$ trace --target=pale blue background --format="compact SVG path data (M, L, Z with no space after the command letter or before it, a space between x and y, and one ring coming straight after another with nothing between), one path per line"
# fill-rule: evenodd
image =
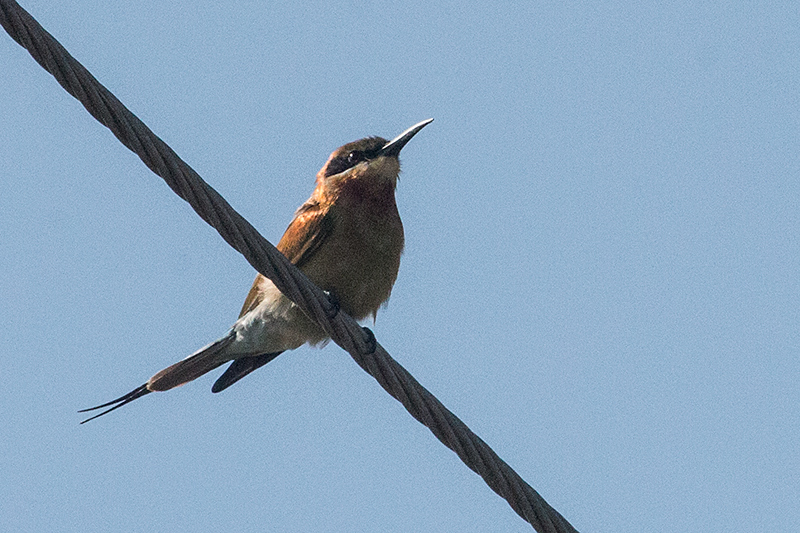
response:
M743 2L467 3L136 2L25 0L23 5L108 87L274 243L310 192L316 171L336 146L367 135L393 136L420 119L436 118L405 150L398 198L408 246L389 307L379 314L374 331L387 350L483 438L580 531L591 532L800 530L800 204L800 9L797 2ZM212 375L167 394L153 395L83 427L76 410L114 398L221 334L233 322L254 275L251 268L6 35L0 36L0 349L4 378L0 393L0 530L20 532L188 531L529 531L524 522L335 345L286 354L223 394L211 395Z

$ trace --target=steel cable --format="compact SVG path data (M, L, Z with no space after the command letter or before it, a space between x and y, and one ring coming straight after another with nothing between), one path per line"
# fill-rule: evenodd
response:
M14 0L0 0L0 23L15 40L101 123L158 175L234 248L257 270L268 278L309 316L318 323L333 340L350 354L360 367L373 376L386 391L403 404L412 416L429 428L438 439L456 453L467 466L480 475L493 490L508 501L513 509L539 532L556 533L577 531L482 440L420 384L350 317L336 309L323 292L311 282L169 147L102 85L23 9Z

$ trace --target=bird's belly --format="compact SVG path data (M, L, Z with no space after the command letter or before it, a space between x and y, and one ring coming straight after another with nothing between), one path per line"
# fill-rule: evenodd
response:
M303 268L304 273L321 288L334 294L343 310L354 318L359 320L375 314L381 305L388 299L398 273L403 244L402 226L378 228L368 232L360 231L337 231Z
M263 297L260 303L253 309L244 315L232 326L236 334L236 341L228 351L228 355L247 355L276 352L294 349L305 343L316 344L324 340L326 336L322 329L309 319L296 305L277 289L270 280L263 278L261 286Z

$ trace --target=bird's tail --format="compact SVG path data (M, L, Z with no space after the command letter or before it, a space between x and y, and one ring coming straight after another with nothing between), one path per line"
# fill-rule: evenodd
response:
M277 352L262 354L254 356L243 357L235 360L217 380L212 387L212 392L216 393L220 392L255 370L268 363L282 353L282 351Z
M108 407L106 410L81 422L82 424L108 413L154 391L165 391L193 380L225 363L228 359L223 356L223 352L236 338L236 333L232 330L225 336L203 348L186 358L158 372L145 383L132 391L112 401L90 408L78 412L86 412Z
M229 360L221 356L224 351L235 339L236 334L232 329L228 334L184 359L158 372L147 381L147 388L151 391L165 391L189 382L220 366Z
M90 408L79 410L80 413L92 411L106 407L110 407L109 408L96 415L86 419L80 423L83 424L108 413L133 401L151 392L151 391L147 389L147 384L143 384L132 391L116 399L106 403Z

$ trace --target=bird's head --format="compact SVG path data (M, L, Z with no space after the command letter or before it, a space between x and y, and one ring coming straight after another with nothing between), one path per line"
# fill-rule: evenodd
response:
M428 119L417 124L408 129L391 141L378 137L368 137L344 145L333 152L317 175L317 189L315 193L323 196L328 200L338 197L345 191L352 189L362 194L368 191L381 192L387 190L393 193L400 172L399 153L412 137L434 119Z

